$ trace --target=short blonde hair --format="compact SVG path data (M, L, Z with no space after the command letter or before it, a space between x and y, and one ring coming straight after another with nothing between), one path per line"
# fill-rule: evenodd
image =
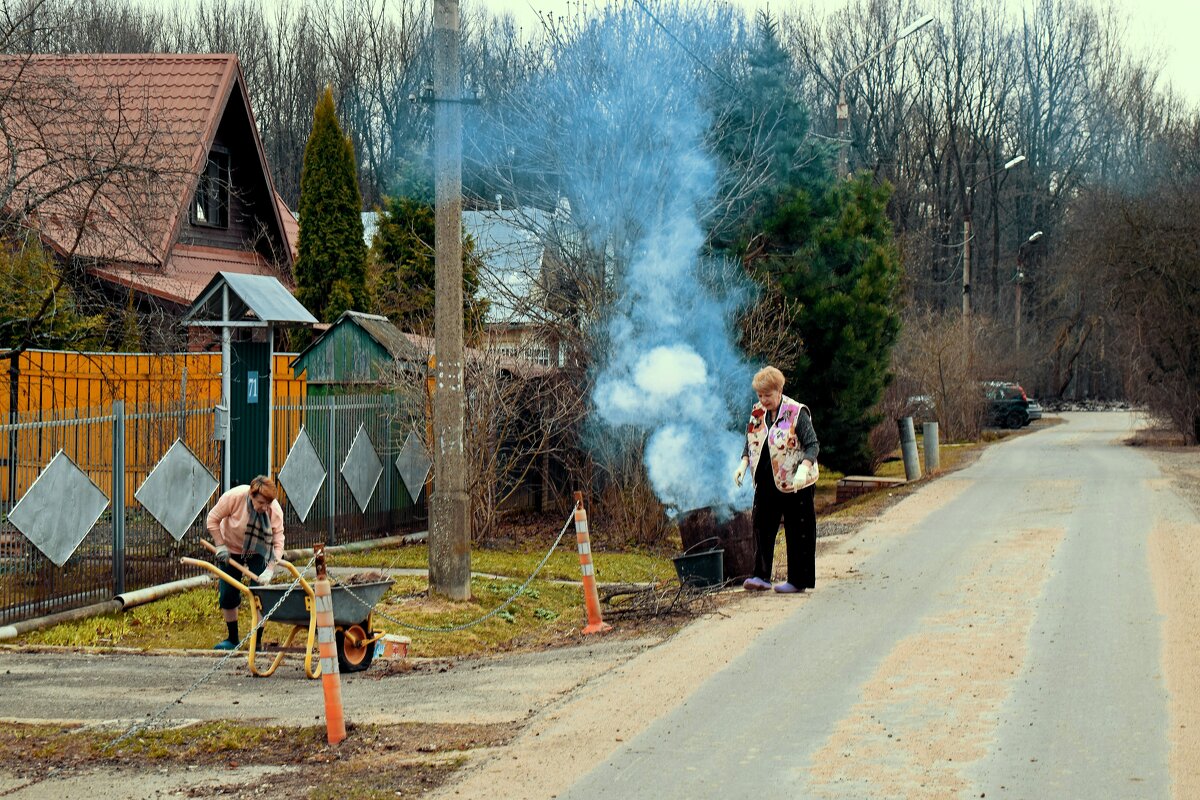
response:
M783 373L778 369L772 366L766 366L757 372L752 380L752 387L756 392L781 391L785 384L785 379Z
M277 485L273 479L267 476L260 475L254 478L250 483L251 494L259 496L269 501L276 501L278 494Z

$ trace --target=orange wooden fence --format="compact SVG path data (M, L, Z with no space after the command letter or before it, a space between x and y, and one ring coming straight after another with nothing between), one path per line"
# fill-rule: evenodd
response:
M110 415L113 401L122 400L126 405L126 415L144 415L128 421L125 428L125 497L132 504L133 492L178 436L213 470L220 467L212 441L213 414L207 412L220 401L220 353L143 354L121 353L75 353L33 350L21 354L18 365L16 398L19 423L36 423L0 435L0 497L9 504L24 493L60 448L111 497L112 424L69 424L67 420ZM286 430L298 429L307 392L306 380L295 377L289 364L292 354L276 354L273 365L274 404L293 408L275 410L276 424L287 424ZM11 382L0 383L0 426L9 423ZM276 439L273 449L276 470L282 463L291 443ZM0 360L0 376L12 378L5 361ZM18 466L11 485L9 471L14 459ZM194 412L176 417L168 413L185 410ZM63 419L63 425L35 425Z

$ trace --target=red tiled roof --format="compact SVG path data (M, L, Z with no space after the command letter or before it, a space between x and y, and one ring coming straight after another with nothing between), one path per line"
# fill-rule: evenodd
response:
M199 246L176 245L165 267L130 264L106 264L92 269L93 273L107 280L130 287L183 306L189 305L219 271L272 276L279 278L289 290L294 290L289 277L274 269L263 256L255 252L239 251Z
M17 184L10 196L0 198L0 205L21 215L29 214L49 245L61 252L101 260L161 264L170 247L236 77L241 75L235 55L164 55L0 56L0 91L6 100L0 114L13 134L14 147L0 150L0 171L8 172L14 161Z
M299 223L297 219L280 196L276 192L275 197L285 236L292 255L293 261L297 260L298 252Z

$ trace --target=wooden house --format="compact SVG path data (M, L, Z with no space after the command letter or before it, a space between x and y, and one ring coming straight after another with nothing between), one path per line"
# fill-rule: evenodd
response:
M158 321L145 332L158 337L150 346L180 345L184 330L172 324L218 272L275 276L291 289L298 223L276 192L253 115L244 79L236 55L96 54L63 56L0 56L0 121L11 134L0 146L0 172L9 182L0 192L0 214L35 233L62 261L73 281L81 281L116 308L133 307Z

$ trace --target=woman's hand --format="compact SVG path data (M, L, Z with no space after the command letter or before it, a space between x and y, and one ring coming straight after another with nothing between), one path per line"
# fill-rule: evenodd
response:
M741 487L748 464L748 460L743 457L739 463L739 465L735 471L733 478L736 486Z
M228 563L230 556L230 552L227 546L221 545L216 548L214 555L217 562L222 563Z
M267 585L271 583L274 573L274 566L269 566L256 579L260 585Z

